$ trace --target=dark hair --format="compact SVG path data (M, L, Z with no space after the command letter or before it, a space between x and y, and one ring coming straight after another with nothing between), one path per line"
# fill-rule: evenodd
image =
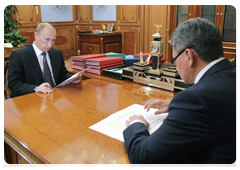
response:
M173 47L176 52L178 52L185 48L189 46L191 46L195 43L196 45L193 49L195 50L201 59L207 62L210 62L224 56L223 52L222 39L219 29L217 26L208 20L203 18L192 18L182 23L176 28L171 37L169 42Z

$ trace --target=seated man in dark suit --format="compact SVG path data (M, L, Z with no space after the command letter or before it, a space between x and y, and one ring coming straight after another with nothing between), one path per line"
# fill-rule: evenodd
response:
M148 111L151 107L160 106L160 109L154 114L160 114L165 112L169 112L167 117L159 128L150 136L147 128L148 124L142 116L132 116L126 123L128 126L123 133L125 142L125 146L129 159L131 163L175 163L214 164L227 164L234 163L236 159L236 67L230 63L229 60L224 58L221 34L217 26L205 19L201 18L197 18L187 20L178 26L171 36L170 43L173 47L173 63L176 62L176 67L182 79L188 84L194 84L185 90L180 92L170 101L154 99L147 102L144 107Z
M47 23L40 23L37 27L34 34L35 40L32 45L25 48L13 51L10 56L8 68L8 78L9 88L14 95L14 96L18 96L34 92L51 93L53 87L59 84L63 81L70 77L64 63L62 52L58 50L52 48L56 39L56 32L55 28L51 25ZM79 74L74 83L79 83L83 76Z

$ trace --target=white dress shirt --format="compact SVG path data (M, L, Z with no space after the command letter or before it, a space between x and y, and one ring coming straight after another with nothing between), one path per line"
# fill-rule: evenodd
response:
M194 84L198 83L198 82L201 78L207 71L208 70L214 65L224 59L223 57L218 59L217 59L213 61L206 66L199 72L195 78L194 83Z

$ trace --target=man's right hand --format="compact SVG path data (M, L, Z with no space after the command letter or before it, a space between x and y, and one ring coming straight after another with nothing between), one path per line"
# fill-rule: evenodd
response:
M43 83L37 87L35 92L48 93L49 93L53 92L52 88L49 83Z
M158 99L151 99L153 100L149 100L144 106L144 109L147 109L147 113L151 107L159 106L160 108L155 112L155 116L157 114L166 113L168 112L168 108L170 101Z

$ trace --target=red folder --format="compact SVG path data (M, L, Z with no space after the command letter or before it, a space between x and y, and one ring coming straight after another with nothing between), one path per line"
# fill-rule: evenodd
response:
M91 65L100 66L110 64L116 63L123 62L123 58L111 57L103 57L101 58L87 59L86 61L86 65Z
M88 67L90 67L94 69L101 69L109 67L111 67L119 65L123 65L125 63L123 62L117 62L119 63L108 64L100 66L90 65L86 65L86 69Z
M70 57L72 61L73 60L80 61L85 61L87 59L96 58L103 57L107 57L107 55L105 54L88 54L86 55L74 56Z
M85 62L83 60L83 62L75 60L71 60L72 62L72 64L81 65L81 66L85 66Z
M83 70L85 69L85 66L74 64L72 64L72 68L74 69Z
M103 69L94 69L90 68L87 70L85 71L88 72L95 74L102 75L103 73Z

